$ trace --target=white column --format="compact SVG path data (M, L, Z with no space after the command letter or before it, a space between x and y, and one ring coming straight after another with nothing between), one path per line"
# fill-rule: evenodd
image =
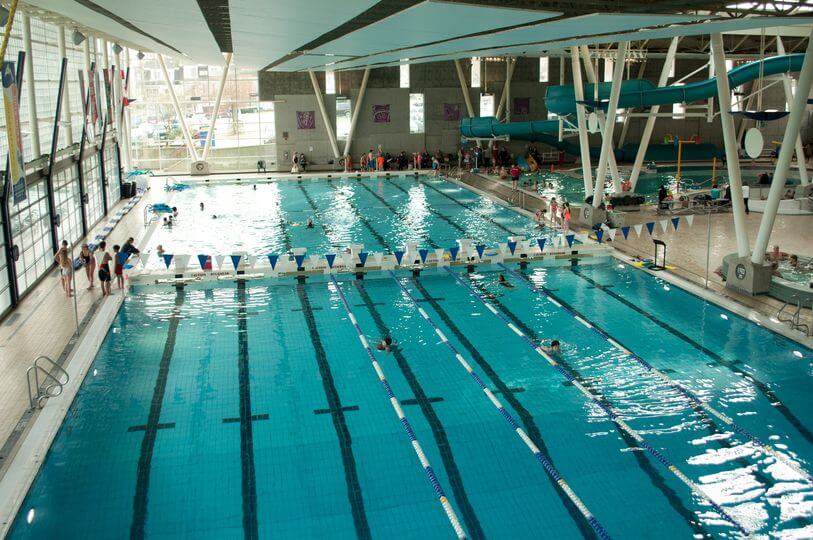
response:
M802 119L806 111L807 101L813 81L813 32L811 32L805 54L803 66L800 71L796 92L791 105L786 128L783 139L769 193L751 259L754 264L759 264L763 262L774 224L794 149L794 142L798 137Z
M564 56L559 56L559 85L565 85L565 60ZM558 141L562 142L564 138L564 119L560 116L558 119Z
M313 88L321 115L323 119L331 147L334 155L334 159L339 159L340 156L335 133L330 117L328 116L324 101L318 81L315 74L311 69L309 73Z
M630 124L632 108L627 108L622 125L622 129L617 145L618 148L622 148L624 146ZM639 70L636 79L643 79L647 62L647 60L643 59L640 64Z
M70 91L70 84L68 75L69 71L66 71L66 79L64 89L62 109L63 127L66 142L69 147L74 144ZM58 28L58 47L60 59L67 58L65 28L61 24ZM70 65L68 65L68 70L70 70Z
M513 74L513 60L506 59L506 79L504 91L503 93L505 97L505 119L506 123L511 122L511 78Z
M42 154L37 113L33 59L31 37L30 17L24 13L22 15L22 24L23 44L26 57L24 65L25 79L25 86L28 108L29 126L33 152L32 159L38 159Z
M468 87L464 73L459 58L454 60L455 65L462 91L467 110L469 117L474 117L476 116L473 108Z
M168 73L164 59L163 54L158 54L159 63L161 67L163 75L171 97L176 114L178 116L180 125L190 156L193 161L198 161L199 158L186 123L186 120L177 97L171 80Z
M631 191L635 191L636 186L651 137L660 107L659 104L651 107L641 138L636 156L630 177ZM674 61L679 38L675 36L670 43L658 83L659 88L665 86Z
M507 59L507 77L504 85L503 90L495 115L497 119L501 118L504 107L507 111L506 103L509 99L510 93L510 81L513 75L516 59ZM506 121L508 121L508 116L506 113Z
M615 119L623 76L626 54L629 42L619 42L614 66L613 77L607 113L607 119L603 133L601 151L596 174L596 181L594 192L593 206L598 207L602 202L604 191L604 182L610 157L613 151L613 136L615 124ZM620 191L620 183L615 191Z
M593 194L591 160L588 136L587 131L585 109L584 105L577 103L576 106L577 112L578 128L583 177L585 193L585 199ZM584 93L578 49L575 45L570 49L574 89L576 101L584 101Z
M201 159L206 162L211 146L211 143L213 138L217 119L219 113L222 97L230 69L233 53L226 53L225 57L226 63L223 71L218 89L214 106L212 116L208 130L204 148Z
M745 212L742 194L742 184L738 150L733 117L730 113L731 105L731 96L725 61L722 37L719 33L711 34L711 43L712 58L715 68L717 89L720 111L720 119L725 147L727 168L731 191L732 205L738 254L741 258L750 254L747 232L745 222Z
M796 139L795 146L796 155L801 184L806 186L809 182L806 166L806 161L801 140L800 134ZM789 110L792 106L793 98L793 94L789 77L785 75L782 81L786 100ZM777 34L777 52L781 55L785 55L785 49L781 37Z
M585 44L581 48L582 58L588 82L596 85L600 83L597 77L592 63L590 59L589 49ZM617 184L620 188L620 177L614 153L610 152L608 163L611 175L613 179L614 186ZM605 113L600 109L596 111L599 123L599 127L602 132L605 130Z
M351 119L351 123L346 142L343 155L346 156L349 154L353 137L362 106L370 73L370 68L365 68L355 106L352 113Z

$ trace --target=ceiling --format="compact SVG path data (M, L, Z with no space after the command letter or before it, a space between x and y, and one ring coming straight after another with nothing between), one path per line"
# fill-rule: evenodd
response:
M648 40L650 44L676 36L699 36L697 40L683 39L681 46L701 48L709 32L741 34L738 47L758 47L764 27L802 41L813 29L813 6L806 0L787 0L771 3L748 2L735 4L712 0L136 0L25 0L21 4L26 11L136 49L172 55L196 63L214 65L223 63L223 52L234 52L233 61L240 66L277 71L344 70L480 56L538 55L576 45Z

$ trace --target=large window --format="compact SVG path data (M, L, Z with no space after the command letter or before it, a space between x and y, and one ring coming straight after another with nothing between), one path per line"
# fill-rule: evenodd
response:
M16 270L20 295L25 292L41 276L51 267L54 255L50 238L50 223L48 213L46 186L44 180L27 185L27 199L18 206L9 201L11 231L14 243L18 246L20 253L19 259L16 263Z
M2 315L10 306L11 301L10 296L7 262L5 254L5 245L3 236L0 234L0 315ZM2 219L0 219L0 226L3 226Z
M259 101L257 70L233 66L229 69L208 159L214 170L254 169L258 160L265 160L270 166L276 159L274 103ZM141 59L131 50L129 97L135 100L128 108L131 121L133 167L182 171L188 171L192 158L186 146L179 122L156 56L149 53ZM184 64L171 57L166 57L167 68L197 152L201 157L208 133L217 93L224 67Z
M113 208L114 205L119 201L121 193L119 179L120 174L116 147L116 142L112 140L108 140L105 147L103 154L105 177L107 184L106 189L108 210Z
M56 207L56 212L60 217L60 225L58 229L59 240L66 240L73 245L82 238L82 219L81 215L82 209L78 182L77 167L73 165L61 171L54 176L54 195Z
M410 134L420 134L425 133L425 122L424 99L424 93L410 93L409 98L410 124Z
M104 209L102 195L102 188L101 173L99 161L99 154L97 153L85 159L83 165L83 175L85 187L85 194L87 198L87 204L85 204L88 229L95 225L104 215Z

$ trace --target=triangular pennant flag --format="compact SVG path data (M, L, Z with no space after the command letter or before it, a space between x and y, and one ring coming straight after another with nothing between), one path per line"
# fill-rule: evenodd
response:
M675 217L671 219L673 226L675 230L675 232L678 228L679 223L680 219L679 217Z
M608 234L611 241L614 241L617 234L617 230L619 229L610 229L609 233Z
M603 229L597 229L596 232L597 241L601 244L602 240L604 233Z
M566 242L567 240L568 247L572 247L572 246L575 236L574 234L570 234L570 235L565 236Z
M645 224L648 231L651 236L653 234L654 226L655 225L654 222L649 222Z
M211 268L211 263L208 255L202 254L197 255L200 267L205 270L208 262L209 268L210 270Z
M694 217L694 215L686 215L685 218L688 225L688 226L692 226Z
M633 228L635 231L637 236L638 236L639 238L643 228L643 224L638 223L640 224L634 224Z
M537 241L538 247L539 245L540 252L543 252L547 239L545 238L538 238Z
M223 263L225 259L225 255L216 255L214 258L216 264L218 269L222 268Z
M268 254L267 257L271 267L273 271L279 259L279 255L275 254Z
M630 227L628 226L621 227L621 228L624 239L627 239L630 231Z
M188 265L189 260L191 256L189 255L180 254L175 256L175 266L177 271L181 272L185 271Z
M453 246L448 249L450 255L451 261L456 261L458 253L459 253L459 246Z
M508 244L507 245L512 255L513 255L515 251L517 246L517 242L515 241L510 241L506 243Z
M660 226L662 230L662 232L666 233L669 224L669 220L665 219L659 221Z
M143 252L139 254L139 258L143 267L146 267L147 263L148 262L150 257L150 253L143 253Z
M334 260L335 262L336 255L332 253L328 253L330 254L325 254L325 258L327 262L329 268L333 269Z
M231 260L235 270L237 270L241 260L242 256L243 255L236 254L232 254L234 255L230 255Z
M397 264L401 266L401 262L404 255L404 251L400 251L398 250L394 252Z
M246 259L247 264L250 268L254 268L258 259L256 255L248 255Z
M476 250L479 258L482 259L485 248L485 245L479 244L477 245L476 246Z
M167 270L168 269L173 259L173 255L169 254L164 254L163 257Z
M299 255L295 255L294 258L296 262L297 268L301 268L303 264L305 257L304 253Z
M418 250L422 263L425 263L428 255L428 249L420 249Z
M441 248L436 248L435 251L436 257L438 264L442 261L444 260L445 249Z
M381 266L381 263L383 259L384 254L381 252L375 252L371 255L373 256L374 265L377 266Z
M317 255L310 255L309 258L311 262L311 266L315 269L318 265L320 260L321 260L321 256Z
M358 255L361 266L364 267L366 263L369 254L366 252L359 252Z

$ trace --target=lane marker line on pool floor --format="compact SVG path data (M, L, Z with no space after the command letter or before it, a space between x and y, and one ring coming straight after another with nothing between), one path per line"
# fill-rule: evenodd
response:
M343 291L335 276L331 274L331 281L337 292L342 304L377 375L389 398L390 403L410 440L414 450L428 479L432 485L445 512L458 538L464 540L467 536L460 523L459 519L447 498L442 487L439 482L430 463L425 455L421 446L403 410L399 401L394 394L380 365L377 361L373 352L357 320Z
M808 481L813 482L813 477L798 465L770 445L764 442L739 425L730 417L712 406L682 384L666 375L639 356L616 341L605 331L593 323L585 319L583 315L559 299L556 303L566 312L600 336L613 346L643 367L650 373L668 385L674 388L692 403L702 408L725 424L767 454L772 456ZM552 295L543 287L538 286L527 277L501 263L502 268L527 285L531 291L541 295L553 302Z
M558 371L590 401L598 407L620 428L630 435L641 447L645 449L697 495L709 503L721 517L727 521L743 534L749 534L748 530L736 520L707 494L704 490L684 474L659 451L647 442L640 433L627 424L614 410L606 405L576 379L569 371L556 361L540 346L535 343L526 335L520 332L520 336L532 350L541 356L553 367ZM490 306L489 302L469 284L447 266L443 268L474 297L478 299L484 306ZM494 314L507 325L513 325L502 313L498 312Z
M425 310L421 308L413 295L400 281L394 272L390 271L390 275L402 291L415 307L427 324L440 336L442 341L455 358L471 376L498 411L533 454L546 471L578 509L600 538L609 540L610 537L606 530L568 484L551 462L530 439L525 432L488 387L484 383L477 373L456 348L446 337ZM514 331L521 335L520 331L514 327Z

